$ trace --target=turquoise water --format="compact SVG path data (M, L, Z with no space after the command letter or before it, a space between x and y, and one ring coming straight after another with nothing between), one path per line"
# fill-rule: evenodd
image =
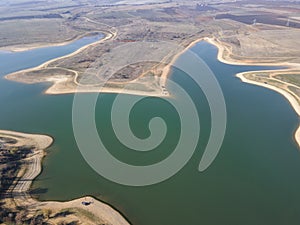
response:
M196 104L201 122L201 136L197 150L187 165L177 174L167 181L147 187L127 187L110 182L96 174L83 159L76 145L72 131L72 94L55 96L41 94L47 85L43 84L33 85L25 85L1 79L0 84L0 128L27 132L48 134L55 137L55 142L48 152L42 173L34 183L33 189L40 193L39 198L45 200L67 200L86 195L92 195L111 204L119 210L134 224L145 225L188 224L219 225L262 224L266 225L299 224L300 196L300 155L292 136L299 121L292 108L282 96L272 91L256 86L243 83L234 76L237 72L253 70L271 69L267 67L234 66L221 63L216 59L217 48L205 42L201 42L191 49L202 57L214 72L224 93L228 115L227 131L220 153L212 165L204 173L199 173L197 168L209 136L210 124L210 111L204 93L181 71L174 69L171 75L171 79L187 89ZM132 129L142 138L148 135L146 127L150 118L158 115L164 118L168 126L168 134L164 143L156 150L146 155L129 151L120 144L113 133L110 122L110 107L116 94L104 94L98 101L95 118L106 145L116 157L133 164L150 164L166 158L176 144L180 126L177 113L164 99L150 97L141 102L134 108L131 118ZM39 49L45 55L37 57L32 51L22 53L23 55L17 57L18 53L10 53L11 57L0 54L1 63L0 67L1 75L21 69L37 65L51 58L67 54L63 48L47 52Z

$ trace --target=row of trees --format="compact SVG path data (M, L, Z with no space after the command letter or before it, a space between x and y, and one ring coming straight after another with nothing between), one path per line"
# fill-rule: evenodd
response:
M52 218L64 217L70 214L72 214L71 212L67 211L60 212L53 215L52 216L52 211L48 209L41 210L34 213L34 215L28 216L33 213L32 212L30 213L25 209L21 207L17 207L17 209L13 210L6 208L2 205L0 205L0 224L4 223L8 225L49 225L51 224L47 221ZM61 225L76 225L80 223L78 221L66 222L63 220L59 222L56 224Z
M6 141L4 144L2 138L0 141L0 150L0 200L13 197L9 191L20 169L24 159L30 154L33 153L34 148L35 147L31 146L12 147L8 145ZM53 215L52 211L48 209L42 210L38 210L35 212L30 212L22 207L11 208L7 208L4 203L0 201L0 224L4 223L8 225L47 225L51 223L46 222L52 218L62 217L62 218L72 213L68 211L64 211L57 213ZM57 224L62 225L75 225L79 223L77 221L69 222L64 222L63 220ZM11 140L5 140L8 141L13 141Z
M6 147L4 148L0 148L0 172L1 176L0 181L0 195L5 194L16 178L16 176L20 168L21 164L21 160L26 158L28 154L32 153L32 147L27 146L29 147L24 146L26 147L16 147L10 148Z

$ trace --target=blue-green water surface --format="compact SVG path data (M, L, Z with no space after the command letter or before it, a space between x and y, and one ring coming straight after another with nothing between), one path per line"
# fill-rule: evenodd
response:
M288 102L279 94L264 88L243 83L234 75L238 72L271 68L263 67L226 65L217 60L217 48L205 42L201 42L191 49L204 59L215 74L223 91L226 102L228 117L227 130L223 145L218 156L212 165L203 173L198 172L197 168L209 136L210 124L210 112L205 96L189 77L181 71L174 69L170 78L185 88L191 95L198 109L201 122L201 135L198 147L192 159L180 172L167 181L147 187L127 187L113 183L103 178L93 171L83 159L76 145L72 129L72 107L73 95L42 95L47 84L27 85L0 79L0 129L5 129L33 133L41 133L53 136L55 140L45 159L43 171L34 183L33 189L38 192L40 200L68 200L86 195L92 195L111 204L119 210L135 225L180 225L184 224L195 225L296 225L300 224L300 157L298 149L293 138L293 134L298 124L298 118ZM149 135L147 128L150 117L159 116L164 118L168 126L168 134L164 143L155 151L145 155L128 151L118 142L111 128L110 117L111 104L116 96L115 94L104 94L97 104L95 118L105 144L117 157L129 163L138 164L150 164L167 157L177 143L180 127L177 114L167 102L162 99L150 97L142 101L133 109L130 121L134 132L141 137ZM20 53L0 53L0 72L2 77L7 73L34 66L53 58L67 54L92 41L75 42L71 45L38 49Z

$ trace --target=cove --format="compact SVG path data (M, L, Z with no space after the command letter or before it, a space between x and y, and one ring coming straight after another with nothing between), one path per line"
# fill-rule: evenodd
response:
M33 193L37 194L41 200L68 200L86 195L92 195L114 206L124 214L132 224L146 225L187 224L196 225L243 224L298 225L300 221L299 215L300 187L299 173L300 169L300 156L292 135L298 125L298 118L285 98L273 91L260 87L243 83L234 75L239 72L273 68L269 67L225 65L217 60L217 48L205 42L200 42L192 48L211 68L219 82L224 94L228 114L227 129L223 145L217 158L207 170L200 174L197 168L209 136L210 126L210 111L205 96L187 75L174 68L170 76L172 80L186 89L192 97L198 110L201 123L201 133L199 145L193 157L181 171L169 180L155 185L144 187L130 187L118 185L103 178L93 171L83 159L74 140L72 128L72 94L55 96L41 94L48 84L26 85L1 79L0 84L0 122L1 128L25 132L49 134L55 138L55 142L48 152L43 164L44 170L33 184ZM126 162L137 165L154 163L168 157L175 145L179 134L180 126L177 113L164 99L150 97L146 98L134 107L130 121L133 131L141 138L149 136L147 128L149 119L155 116L163 117L168 127L167 139L155 151L147 153L147 156L126 149L115 137L110 123L110 109L116 94L102 94L98 101L95 118L105 144L111 150L113 155ZM3 53L13 55L12 57L4 56L0 53L1 62L0 69L2 75L22 69L32 67L57 56L57 49L47 53L40 49L36 49L46 55L38 56L30 51L23 53L18 62L17 55L22 53ZM61 51L59 56L70 53Z

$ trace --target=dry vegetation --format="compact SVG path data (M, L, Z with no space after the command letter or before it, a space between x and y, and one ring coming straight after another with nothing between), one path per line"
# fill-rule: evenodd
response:
M11 10L17 15L8 15L4 13L0 18L5 19L0 25L0 43L4 46L12 48L23 46L29 47L68 41L92 32L103 32L107 35L107 39L91 46L75 54L55 60L40 67L10 75L6 78L27 83L46 82L54 83L46 93L53 94L79 92L115 92L124 91L135 94L156 95L169 95L164 89L166 79L161 79L163 68L171 61L173 56L193 41L205 37L213 38L227 49L222 57L226 60L253 63L280 63L284 62L295 63L300 63L300 50L294 46L300 46L300 29L298 29L300 7L298 3L290 3L278 2L272 7L266 2L242 2L238 3L220 2L205 4L200 4L196 1L154 1L150 4L143 4L143 0L129 6L126 1L114 1L100 2L91 1L68 1L50 6L40 5L35 6L33 11L30 3L20 15L18 8L25 5L14 5ZM26 15L39 17L32 19L26 19ZM54 18L39 18L49 16Z
M285 91L295 98L298 102L300 105L300 93L299 89L300 85L300 70L277 70L279 71L259 72L252 72L244 73L243 76L248 79L254 81L265 84L271 85L275 87L279 88Z
M54 85L46 92L51 94L67 93L79 91L86 92L96 92L100 91L109 92L118 92L123 89L130 93L152 95L169 95L163 88L165 79L161 79L163 67L169 63L174 55L179 52L191 42L204 37L212 37L228 48L223 57L229 60L265 63L284 62L299 62L300 50L293 47L300 44L300 29L296 29L298 25L296 14L300 12L300 6L294 2L290 8L279 3L272 9L268 4L248 3L214 3L204 5L191 1L160 1L149 4L142 4L143 2L133 5L126 5L126 1L117 1L100 5L92 1L78 2L71 1L55 7L35 7L35 15L43 16L50 15L59 15L61 18L15 19L5 20L3 26L7 23L11 23L11 29L0 28L7 31L0 34L0 38L9 40L1 42L6 46L11 45L28 44L32 45L67 41L84 34L94 32L103 32L107 33L107 39L70 56L59 59L38 68L9 75L8 79L31 83L50 81ZM290 22L290 27L284 26L284 20L290 17L294 18ZM20 25L31 31L18 30ZM23 12L23 16L32 15L33 11L28 14ZM19 34L25 38L20 41ZM29 26L23 26L22 23L28 23ZM6 14L1 18L9 18ZM145 84L144 76L148 77ZM250 23L255 18L255 24Z
M52 138L44 135L36 135L0 130L0 171L1 175L0 184L0 224L44 225L53 224L67 225L86 224L96 225L100 224L105 225L130 225L118 212L107 205L91 197L85 197L67 202L40 202L30 197L44 190L29 190L32 180L41 172L41 160L44 155L44 149L48 147L52 142Z
M117 1L75 0L59 1L52 0L50 5L47 1L37 1L16 0L13 5L10 0L2 0L0 4L0 48L13 50L36 47L67 42L95 32L102 32L107 35L105 40L91 45L74 54L49 62L36 68L8 75L6 78L26 83L51 82L52 86L48 89L47 93L58 94L80 91L85 92L119 92L124 88L128 93L148 95L165 96L169 94L165 89L165 79L162 79L164 69L171 61L174 55L180 52L192 42L205 37L209 37L224 48L222 58L230 62L238 63L267 64L276 63L289 65L292 69L273 72L248 73L243 75L248 79L274 86L284 90L296 98L300 103L300 71L299 67L300 59L300 26L300 6L298 1L288 3L279 1L270 3L262 1L241 1L237 3L214 1L204 5L197 1L180 0L166 1L152 1L150 5L148 0L135 1L136 5L127 5L128 1ZM54 223L77 224L83 218L93 224L94 214L83 210L85 206L80 206L81 199L70 203L66 205L54 203L50 203L28 212L10 200L5 200L1 206L1 219L6 217L6 222L19 220L25 224ZM22 160L31 154L32 147L22 145L14 149L8 146L9 142L15 143L16 139L2 137L0 141L2 174L1 181L2 195L8 193L9 188L16 179L22 166Z

